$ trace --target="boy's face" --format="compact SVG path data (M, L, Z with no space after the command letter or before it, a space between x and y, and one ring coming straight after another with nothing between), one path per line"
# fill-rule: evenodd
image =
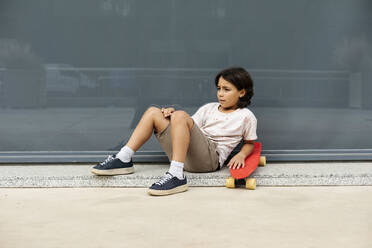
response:
M239 98L245 95L245 90L243 89L239 91L233 84L227 81L221 76L219 79L217 89L217 96L220 104L223 109L236 109Z

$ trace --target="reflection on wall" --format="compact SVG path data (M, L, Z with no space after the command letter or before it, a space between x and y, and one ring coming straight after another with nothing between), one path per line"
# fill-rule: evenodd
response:
M254 77L256 84L257 106L270 106L285 107L294 106L351 108L372 108L372 99L365 93L372 89L371 76L371 16L372 8L369 1L342 1L336 6L330 1L266 1L262 2L252 1L163 1L159 2L123 0L38 1L26 4L21 0L0 2L0 32L2 39L0 63L1 107L83 106L87 107L134 104L135 98L142 94L143 77L153 77L145 82L155 89L167 86L170 77L179 91L188 92L195 90L195 84L209 90L213 83L213 74L220 69L232 65L239 65L249 69ZM170 100L187 105L192 103L196 106L214 97L209 91L194 98L185 96ZM8 68L25 70L18 81ZM190 83L185 83L184 77L187 70ZM31 83L26 83L22 78L30 78ZM18 82L5 83L4 79ZM28 92L21 96L20 91Z
M260 119L259 135L267 149L292 148L341 148L351 144L366 148L372 145L363 134L372 128L369 116L372 108L372 28L372 2L368 0L321 1L315 0L250 1L244 0L177 1L173 0L154 1L144 0L36 0L32 1L14 0L1 0L0 5L0 127L0 149L21 150L75 150L108 150L128 137L147 107L152 104L161 105L176 104L188 110L191 115L202 104L216 100L214 77L220 69L230 66L242 66L251 73L255 84L255 93L251 108ZM357 130L358 134L344 135L344 129ZM145 149L156 150L160 147L151 142ZM293 141L301 136L306 137L306 141Z
M0 39L0 81L1 105L6 107L15 108L44 107L45 105L45 73L41 59L31 50L30 45L13 39Z
M349 107L360 108L366 107L371 108L370 93L372 89L372 44L367 40L366 35L359 37L353 37L349 39L344 39L335 46L334 53L334 58L337 63L348 71L350 72L349 83Z

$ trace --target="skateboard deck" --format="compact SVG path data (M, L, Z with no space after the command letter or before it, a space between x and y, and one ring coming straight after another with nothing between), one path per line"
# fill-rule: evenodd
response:
M239 185L240 184L245 184L246 188L249 189L255 189L256 185L256 179L252 178L247 178L257 169L258 165L266 166L266 158L260 156L262 146L260 142L255 142L254 144L254 148L252 152L249 156L246 157L245 162L245 166L238 169L232 169L231 167L230 171L231 177L227 178L226 181L226 187L231 188L235 188L235 184Z

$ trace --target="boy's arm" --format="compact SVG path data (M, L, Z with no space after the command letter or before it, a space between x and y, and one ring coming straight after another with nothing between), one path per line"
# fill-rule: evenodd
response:
M254 142L253 140L251 141L244 141L244 143L239 153L245 157L243 158L245 158L251 154L253 150L254 146Z
M227 166L230 168L237 169L238 169L245 166L245 158L252 153L252 152L254 148L254 142L253 140L251 141L244 141L244 143L241 149L230 161Z

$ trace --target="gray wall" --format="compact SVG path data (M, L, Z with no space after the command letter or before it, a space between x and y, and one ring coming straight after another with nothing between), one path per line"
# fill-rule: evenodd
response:
M243 66L250 72L255 83L255 95L250 109L258 116L258 135L266 153L278 158L290 160L293 154L307 154L304 159L334 159L333 155L340 154L337 158L359 159L372 157L372 28L372 0L233 0L186 1L176 0L151 1L147 0L0 0L0 161L42 161L49 153L63 161L75 161L79 154L87 154L80 161L99 160L105 155L117 150L126 142L142 114L150 104L161 105L176 104L192 115L202 104L217 100L213 79L218 70L231 66ZM160 146L153 137L137 153L140 160L153 161L157 155L163 154Z

